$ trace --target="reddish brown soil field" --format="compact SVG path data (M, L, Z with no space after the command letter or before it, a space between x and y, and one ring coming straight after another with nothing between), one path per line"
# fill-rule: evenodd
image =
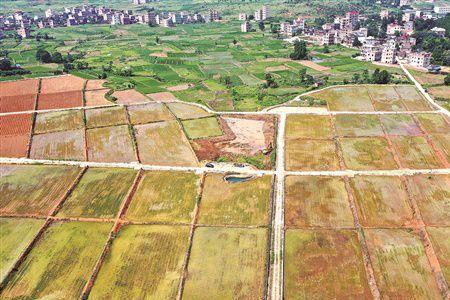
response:
M29 134L19 134L21 135L16 135L0 136L0 156L3 157L27 157L28 143L30 138Z
M29 79L27 80L23 80L7 82L0 82L0 94L2 97L5 96L12 96L21 95L36 94L38 91L39 79Z
M86 85L85 90L88 91L93 90L104 89L103 84L106 83L106 80L89 80Z
M151 100L146 97L140 93L133 89L129 89L131 90L118 91L114 92L112 96L117 98L117 103L120 104L126 104L139 103L148 102Z
M85 106L95 106L108 105L113 104L107 100L105 96L108 91L108 89L100 89L98 90L86 91L85 94L85 100L86 98Z
M8 96L4 96L0 97L0 113L14 112L34 110L36 99L36 94L31 94L29 95Z
M10 115L0 116L0 136L10 135L25 134L29 134L31 127L32 117L31 119L32 114L16 114Z
M171 93L169 92L160 92L158 93L154 93L146 95L148 96L152 99L156 101L163 101L161 102L168 101L174 101L178 99Z
M74 91L80 91L84 89L85 80L76 76L68 75L69 76L64 76L47 78L43 78L41 84L41 94L46 94L63 92Z
M38 110L66 108L79 107L83 106L83 95L81 90L79 91L72 91L62 92L47 94L40 94L38 100Z
M236 143L238 139L237 135L230 127L226 121L219 117L220 124L224 134L219 137L208 138L202 139L198 139L191 141L194 150L199 160L199 161L208 160L214 160L224 156L232 159L238 156L250 156L255 155L252 145L240 145L239 150L240 148L239 154L236 150ZM274 145L275 127L275 118L268 116L246 116L244 119L264 121L263 129L264 141L267 148L271 145ZM270 167L269 155L266 155L265 163L266 167ZM235 118L243 118L239 116L229 116Z

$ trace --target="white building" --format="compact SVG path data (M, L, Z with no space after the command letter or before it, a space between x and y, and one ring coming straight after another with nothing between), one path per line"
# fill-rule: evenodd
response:
M162 19L160 25L163 27L168 27L166 28L173 27L174 27L174 22L173 24L172 18L168 18L166 19Z
M293 25L297 27L302 30L306 28L306 20L302 18L298 17L300 18L298 18L293 21Z
M251 30L251 23L247 21L246 21L242 23L241 26L241 32L245 32L244 33L252 31Z
M385 19L389 18L389 10L382 10L380 14L380 18L382 19L387 18Z
M335 34L331 32L327 32L322 36L321 41L321 45L331 45L335 44Z
M405 6L407 6L411 4L411 0L400 0L399 5L400 7Z
M445 37L446 31L444 28L435 27L431 29L431 31L438 35L438 36L442 38Z
M403 31L403 27L400 25L396 23L392 23L387 25L387 29L386 33L389 35L393 35L397 32L401 32Z
M414 52L409 56L409 60L410 64L417 67L421 67L425 68L429 66L430 65L431 53L425 52Z
M396 62L396 52L395 48L392 48L388 46L384 48L383 48L381 56L381 62L387 64L395 64Z
M45 13L45 17L47 18L51 18L55 13L56 12L52 9L50 8L46 10Z
M450 5L435 5L434 8L434 12L438 14L446 14L450 13Z
M239 20L242 21L246 21L247 19L247 14L245 13L240 13L239 16Z
M262 8L256 11L255 12L254 17L256 21L262 21L267 19L268 17L269 19L269 14L270 14L269 10L267 6L263 6Z

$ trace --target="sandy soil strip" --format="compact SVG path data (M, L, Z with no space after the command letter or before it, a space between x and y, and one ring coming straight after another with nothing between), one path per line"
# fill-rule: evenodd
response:
M314 62L306 60L302 60L298 61L298 63L306 67L308 67L317 71L326 71L331 69L332 68L322 66Z

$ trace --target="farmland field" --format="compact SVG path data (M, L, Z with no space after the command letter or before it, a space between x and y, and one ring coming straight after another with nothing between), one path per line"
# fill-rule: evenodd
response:
M60 201L67 189L77 176L80 171L77 167L57 166L28 166L2 165L1 168L0 188L1 192L0 197L0 211L2 214L25 215L48 215L56 204Z
M437 156L432 148L424 137L393 137L392 139L393 145L399 156L401 162L405 167L414 169L426 169L439 168L441 165Z
M377 116L373 115L337 115L335 122L336 126L336 130L339 136L346 136L350 137L361 136L383 136L383 131L380 122Z
M193 244L183 296L187 299L260 299L264 297L264 277L266 262L267 230L261 228L255 229L200 227L195 230Z
M142 299L174 299L177 294L185 254L188 244L189 228L178 226L174 227L164 226L130 225L124 227L114 241L112 247L96 280L89 299L119 299L123 298Z
M0 219L0 238L1 242L0 253L0 280L3 281L6 275L11 269L16 261L34 237L44 223L44 220L26 219Z
M322 298L337 299L370 299L371 295L365 272L361 253L356 232L351 230L286 230L286 248L285 295L286 299L318 299Z
M302 140L288 140L286 143L286 168L291 171L296 170L339 170L339 160L335 143L333 140Z
M193 151L190 146L188 141L179 125L176 121L166 121L164 122L152 123L144 125L135 125L137 143L139 148L141 161L146 164L165 165L188 166L193 166L197 164L197 159Z
M206 176L203 191L203 195L201 200L199 218L198 223L212 225L268 225L269 210L271 194L271 184L272 180L271 176L265 176L248 180L243 182L225 182L223 174L210 174Z
M334 228L343 227L353 227L354 223L344 182L339 178L328 177L288 176L286 180L285 209L285 218L286 226L291 227L330 227ZM320 186L320 190L315 189Z
M223 134L219 123L215 117L211 117L209 118L205 118L186 120L182 121L182 124L187 134L188 138L194 139L219 136Z
M32 140L30 157L34 159L43 159L66 160L85 160L84 130L78 129L79 130L61 131L41 134L33 136Z
M123 125L119 126L114 126L90 129L86 131L86 136L88 148L88 158L90 161L107 162L129 162L136 161L134 146L129 129L127 125Z
M23 95L11 96L6 96L0 93L0 113L12 112L27 111L34 110L37 96L36 94Z
M418 120L426 132L431 133L448 133L450 130L450 121L445 119L446 118L442 115L438 114L417 114L416 116Z
M101 108L89 109L85 111L86 117L87 128L103 127L107 126L122 125L127 123L126 112L123 107L110 107L106 108Z
M354 194L361 225L368 227L391 227L408 226L413 220L413 213L409 203L407 191L399 177L363 176L357 176L349 180Z
M46 133L57 131L74 130L79 129L84 127L83 114L82 110L68 110L70 111L55 112L51 112L41 113L37 114L35 123L34 132L35 134Z
M130 120L133 125L138 124L142 124L154 122L166 121L174 119L167 107L162 104L158 103L146 103L146 104L130 106L129 105L127 109L130 116Z
M90 168L83 176L74 190L70 195L59 212L57 216L68 217L103 218L113 218L117 215L120 205L131 186L136 175L135 170L125 169L101 168Z
M101 89L103 90L98 90L86 91L85 94L85 106L89 107L92 106L96 106L111 105L112 103L106 99L106 93L109 91L106 89Z
M79 297L85 285L105 243L112 224L104 223L72 222L56 222L51 225L35 246L17 272L0 295L2 299L12 299L23 298L34 299L55 297L65 299L71 299Z
M418 236L411 231L400 229L366 229L365 234L370 256L374 270L374 274L382 297L387 298L430 299L439 299L440 295L425 254L425 250Z
M37 106L39 110L68 108L79 107L83 106L83 94L81 90L79 91L71 91L54 93L44 94L39 94L37 102L38 104Z
M313 97L320 99L326 100L328 103L329 110L334 111L374 111L372 104L367 88L361 87L335 87L312 94Z
M342 138L338 140L342 146L343 154L346 165L350 169L359 170L382 169L396 169L397 166L393 157L388 147L387 141L383 138Z
M135 193L125 217L128 220L140 222L183 223L190 223L192 219L198 192L199 184L199 177L193 173L173 172L146 172L143 177Z
M429 232L432 243L442 268L442 271L447 282L450 280L450 255L449 257L450 249L450 227L428 227L427 230Z
M382 123L388 134L393 135L404 135L408 136L417 135L421 134L421 128L417 125L412 117L408 115L384 115L380 117Z
M287 117L286 134L286 139L289 140L303 138L320 138L325 139L333 137L330 117L326 116L302 115L291 115Z
M184 120L185 119L191 119L207 117L211 115L210 113L199 107L183 103L168 103L167 105L169 108L177 118Z

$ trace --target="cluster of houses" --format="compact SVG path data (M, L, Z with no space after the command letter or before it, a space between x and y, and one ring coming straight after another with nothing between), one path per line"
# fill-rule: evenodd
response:
M263 6L259 9L255 11L253 16L249 15L246 13L240 13L239 16L239 20L243 22L241 26L241 31L243 32L247 32L251 31L252 27L250 22L250 18L256 21L263 21L269 18L270 16L270 12L268 7L267 6Z
M163 12L157 13L154 11L147 11L143 14L135 15L132 10L119 10L103 7L98 7L91 5L84 5L81 7L75 7L65 8L63 12L57 12L50 8L46 10L44 16L37 16L31 17L20 10L8 16L0 15L0 39L4 36L4 31L11 30L16 30L19 35L23 38L29 38L31 26L35 25L39 28L45 28L66 27L87 24L100 24L123 25L138 23L166 27L172 27L178 24L195 23L211 22L220 20L220 13L216 10L211 10L207 13L202 14L198 13L178 12ZM139 4L146 3L151 0L132 0Z
M403 11L402 22L393 22L387 25L386 34L386 38L376 38L369 35L368 28L360 27L361 21L366 20L366 17L361 15L356 11L348 11L345 16L340 16L335 18L333 23L326 23L320 29L312 27L308 27L305 19L300 18L296 19L292 22L284 22L280 24L280 33L286 36L300 36L300 38L319 44L324 45L341 44L348 47L358 47L361 51L361 59L368 61L373 61L385 64L395 64L399 59L408 61L410 64L417 67L428 68L430 64L431 53L413 51L416 40L413 36L415 20L420 19L433 19L441 17L445 15L450 7L438 6L433 11L427 12L411 10L407 10ZM444 28L433 28L432 31L440 37L444 37L446 32ZM389 19L389 10L383 10L380 15L381 19ZM410 4L408 0L401 0L401 6Z

